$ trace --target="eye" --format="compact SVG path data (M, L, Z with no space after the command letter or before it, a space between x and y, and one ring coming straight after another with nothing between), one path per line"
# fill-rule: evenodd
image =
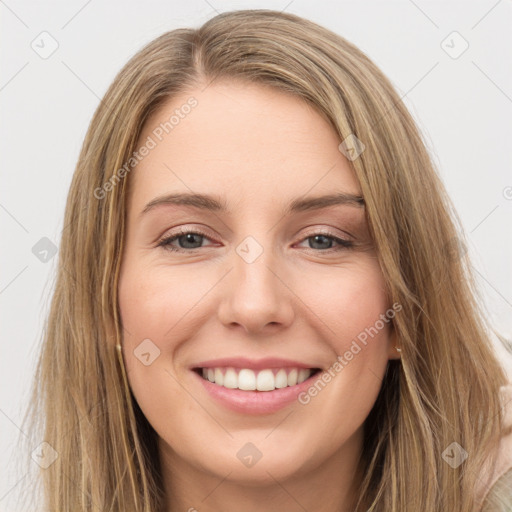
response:
M173 252L194 252L202 247L202 242L206 239L210 240L206 234L200 231L184 230L162 239L157 246ZM323 252L339 251L353 247L353 242L335 236L331 233L325 232L310 235L304 238L301 243L309 241L309 247L306 249ZM177 242L178 246L172 244Z
M201 247L203 239L208 238L205 233L198 231L191 231L183 230L178 233L165 238L160 241L157 246L173 252L192 252ZM176 241L181 247L177 247L171 244Z
M318 249L322 252L339 251L353 247L353 242L334 236L332 233L324 232L322 233L317 233L310 235L303 239L302 243L309 240L309 247L306 248L314 250ZM332 246L333 242L339 246L336 247Z

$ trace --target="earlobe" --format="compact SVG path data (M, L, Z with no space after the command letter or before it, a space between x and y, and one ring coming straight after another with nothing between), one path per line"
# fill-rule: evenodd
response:
M390 350L388 356L389 359L392 360L397 360L401 359L401 348L398 347L394 345L392 345L391 347L390 345Z
M393 327L389 342L388 356L390 360L396 360L401 359L401 355L402 349L396 335L396 332Z

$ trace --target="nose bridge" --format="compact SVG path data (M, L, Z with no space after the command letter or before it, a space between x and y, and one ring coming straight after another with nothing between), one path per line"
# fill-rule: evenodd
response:
M233 270L230 275L219 312L221 321L225 324L237 323L245 327L247 331L257 331L263 328L268 324L278 324L287 325L292 321L293 311L290 292L281 281L279 274L280 266L270 244L272 236L268 234L260 236L260 240L264 237L265 241L260 242L253 236L247 236L236 246L232 256Z
M236 285L242 292L259 299L264 298L266 304L270 304L276 293L276 275L269 270L276 264L272 249L269 245L270 236L266 238L265 247L252 236L248 236L235 248L234 265L234 278L236 281Z

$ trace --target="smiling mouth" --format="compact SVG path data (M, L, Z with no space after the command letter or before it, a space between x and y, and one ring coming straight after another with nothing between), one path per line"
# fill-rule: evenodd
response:
M258 370L254 370L245 368L223 367L217 367L213 368L194 368L193 371L209 382L228 389L237 389L247 391L272 391L300 384L318 373L322 370L318 368L273 368Z

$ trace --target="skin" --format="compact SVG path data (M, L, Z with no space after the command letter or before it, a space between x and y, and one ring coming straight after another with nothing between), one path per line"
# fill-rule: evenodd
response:
M363 423L376 399L389 358L397 358L391 324L387 324L306 406L296 402L273 414L249 415L229 410L211 399L189 367L202 360L240 355L254 359L273 356L311 363L311 367L328 368L348 350L353 340L391 308L362 207L342 205L284 215L284 209L291 200L337 192L360 194L359 184L348 161L338 149L341 140L322 116L295 96L258 85L219 80L208 86L198 86L168 102L146 122L139 144L193 95L199 103L137 166L130 176L126 238L119 284L119 305L124 328L123 351L130 386L140 407L158 435L167 511L300 511L335 512L352 510L360 477L356 469L362 446ZM190 192L216 194L227 202L229 213L203 211L189 206L160 205L141 215L146 203L168 192ZM179 227L207 232L207 237L176 240L171 245L188 252L173 252L157 243L164 237L177 233ZM235 250L250 235L263 247L263 253L250 265ZM148 337L161 353L148 367L133 354L138 345ZM256 464L247 468L235 454L249 441L263 454ZM331 238L315 240L314 235L325 232L354 243L354 248L344 248Z

